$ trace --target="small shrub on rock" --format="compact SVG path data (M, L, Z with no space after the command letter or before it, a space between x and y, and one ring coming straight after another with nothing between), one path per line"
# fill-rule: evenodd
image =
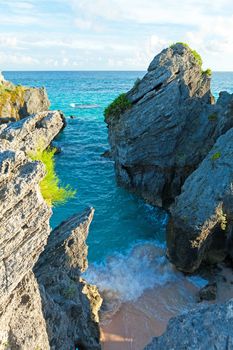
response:
M128 99L125 93L124 93L122 94L121 94L105 109L104 114L105 118L116 117L118 117L127 110L131 108L132 104L131 103Z
M44 165L46 170L46 174L40 183L40 189L43 197L46 202L49 206L54 206L65 203L69 199L75 196L76 191L72 190L68 184L65 188L60 186L60 181L55 171L55 163L54 156L56 149L47 148L47 150L43 150L42 151L40 147L36 152L29 153L29 157L33 160L41 161Z

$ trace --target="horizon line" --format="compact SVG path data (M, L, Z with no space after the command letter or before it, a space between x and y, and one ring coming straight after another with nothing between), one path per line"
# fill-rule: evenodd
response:
M52 70L47 69L35 70L29 70L12 69L8 70L0 70L0 72L4 73L5 72L147 72L147 68L146 70L130 70L132 69L126 70L98 70L92 69L94 70L89 69L85 70L58 70L50 69ZM233 73L233 70L214 70L211 72L216 73Z

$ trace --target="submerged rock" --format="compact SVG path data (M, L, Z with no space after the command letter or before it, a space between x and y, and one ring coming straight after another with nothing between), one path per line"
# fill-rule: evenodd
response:
M167 330L162 336L154 338L151 344L146 347L145 350L163 350L167 349L172 350L204 350L208 349L223 350L233 349L233 301L232 299L225 304L208 306L171 319L168 324Z
M217 284L215 283L211 283L213 284L209 284L202 288L201 289L198 294L199 300L200 301L206 300L207 301L212 301L216 299L217 293Z
M47 94L45 88L31 88L18 85L17 86L7 81L3 77L0 73L0 122L2 118L13 118L17 120L24 118L32 114L48 110L50 105Z

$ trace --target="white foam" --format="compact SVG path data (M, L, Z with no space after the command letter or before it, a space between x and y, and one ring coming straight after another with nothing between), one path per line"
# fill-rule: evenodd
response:
M74 103L70 103L70 107L78 109L90 109L99 108L99 105L95 104L82 104Z
M153 288L157 285L159 286L164 285L169 282L184 278L182 274L174 270L172 266L166 258L165 255L165 247L154 242L143 242L135 245L124 254L117 254L107 259L103 264L94 264L90 265L84 277L88 282L97 285L100 291L105 295L112 298L119 299L122 301L131 301L135 300L142 295L145 290L149 288Z

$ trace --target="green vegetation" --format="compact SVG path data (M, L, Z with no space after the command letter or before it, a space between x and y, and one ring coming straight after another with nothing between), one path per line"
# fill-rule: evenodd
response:
M212 155L211 160L214 161L220 158L221 157L221 153L220 152L216 152L216 153Z
M46 175L40 183L40 187L42 195L44 199L49 206L54 206L65 203L69 199L75 196L76 191L72 190L69 185L65 187L61 187L59 184L59 179L55 171L55 166L54 155L56 150L49 148L47 150L43 150L40 146L34 154L33 152L28 155L33 160L41 161L44 165L46 170Z
M213 113L209 115L208 118L209 121L216 121L218 119L218 115L215 113Z
M7 103L9 103L13 108L13 110L16 103L20 109L24 104L24 96L26 88L22 86L19 85L19 86L0 84L0 117L1 115L3 110ZM19 108L16 108L12 115L9 116L15 117L19 120L18 109Z
M191 49L187 43L179 42L176 43L171 45L170 47L172 48L176 45L178 44L182 45L190 50L194 57L200 67L202 66L202 59L199 53L195 50Z
M105 118L114 117L118 117L127 110L131 108L132 104L131 103L128 99L125 93L124 93L122 94L121 94L105 109L104 114Z
M202 74L204 74L208 76L209 77L211 77L212 73L212 70L209 68L204 71L202 71Z

